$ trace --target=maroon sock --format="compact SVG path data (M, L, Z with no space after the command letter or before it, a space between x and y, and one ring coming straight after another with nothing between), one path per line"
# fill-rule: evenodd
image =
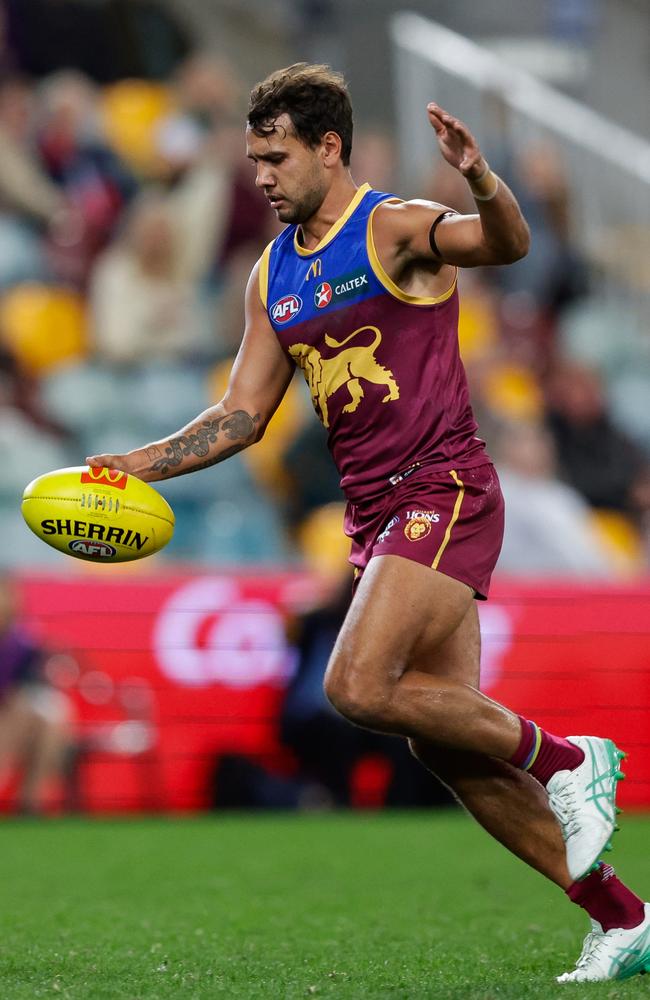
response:
M573 770L584 761L584 753L580 748L563 738L552 735L541 729L533 722L520 717L521 727L521 739L517 750L509 762L514 766L527 771L545 786L556 771L563 770Z
M571 901L584 908L591 918L599 922L605 931L615 928L629 929L638 926L645 918L644 902L618 879L612 867L601 862L598 869L592 872L580 882L575 882L565 891Z

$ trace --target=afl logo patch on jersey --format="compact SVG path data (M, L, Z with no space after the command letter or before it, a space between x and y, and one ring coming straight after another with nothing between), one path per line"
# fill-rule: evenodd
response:
M332 299L333 291L332 286L327 282L322 282L317 287L314 296L314 302L317 308L322 309L329 305Z
M294 294L283 296L271 306L270 314L273 321L279 324L286 323L295 318L302 308L303 303L301 298Z

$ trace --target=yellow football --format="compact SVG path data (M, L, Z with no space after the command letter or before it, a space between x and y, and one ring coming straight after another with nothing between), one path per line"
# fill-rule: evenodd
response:
M82 466L56 470L34 479L24 490L21 508L24 519L31 530L49 545L72 557L95 562L124 562L139 559L157 552L170 541L174 528L174 514L168 503L152 486L137 478L117 470Z

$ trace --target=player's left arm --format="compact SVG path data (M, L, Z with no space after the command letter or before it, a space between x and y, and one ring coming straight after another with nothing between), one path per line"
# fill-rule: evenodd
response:
M457 214L443 206L421 201L405 202L391 212L393 233L404 257L465 267L510 264L526 255L530 244L530 233L516 198L501 178L491 171L474 136L465 125L432 102L427 108L430 123L434 129L441 154L467 181L477 206L477 214L467 215Z

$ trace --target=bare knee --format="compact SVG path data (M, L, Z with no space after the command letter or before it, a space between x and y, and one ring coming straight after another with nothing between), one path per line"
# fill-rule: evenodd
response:
M386 731L390 724L390 689L367 674L360 664L351 669L336 660L329 667L324 680L325 693L330 702L339 713L351 722L365 728Z

